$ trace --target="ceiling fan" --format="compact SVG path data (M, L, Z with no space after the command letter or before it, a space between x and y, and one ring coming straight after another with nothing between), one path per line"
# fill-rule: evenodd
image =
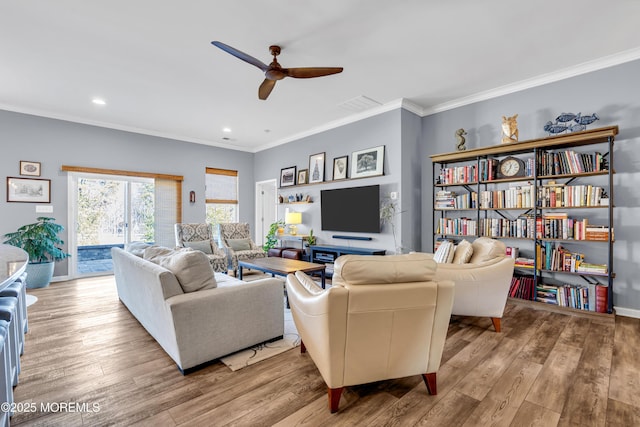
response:
M261 69L265 74L266 78L260 86L258 91L259 99L266 100L273 89L277 80L281 80L285 77L304 78L311 78L325 76L342 72L343 67L317 67L295 68L282 68L278 62L276 57L280 54L281 50L280 46L274 45L269 47L271 55L273 56L273 61L268 65L257 59L230 46L218 41L211 41L213 45L238 58Z

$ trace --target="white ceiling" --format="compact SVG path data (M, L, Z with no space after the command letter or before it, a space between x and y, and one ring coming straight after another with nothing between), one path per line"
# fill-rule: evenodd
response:
M514 1L500 0L398 0L280 0L210 1L126 0L4 1L0 9L0 109L16 111L253 152L375 112L399 106L401 101L421 115L611 65L640 58L639 0L563 0ZM342 66L344 73L313 79L286 78L278 83L267 101L258 100L257 90L264 77L261 71L209 44L213 40L220 40L268 64L272 60L267 47L273 43L283 46L279 60L283 67ZM354 112L341 105L364 95L382 105L373 110ZM98 106L90 103L93 97L104 97L108 105ZM233 129L228 135L222 132L224 126Z

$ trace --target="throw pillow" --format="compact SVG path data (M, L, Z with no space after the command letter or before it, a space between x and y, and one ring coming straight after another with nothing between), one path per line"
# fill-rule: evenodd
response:
M250 250L251 248L250 239L246 238L242 239L226 239L227 244L235 251Z
M184 242L184 246L188 248L191 248L205 253L206 254L211 254L213 253L211 245L211 242L208 240L204 240L202 241L196 241Z
M172 272L175 276L185 293L215 288L217 287L213 269L206 254L200 251L193 250L189 248L181 248L166 256L160 258L158 264L163 267Z
M151 246L151 245L144 242L139 241L135 241L127 244L125 246L124 250L133 254L140 257L143 257L145 249Z
M159 264L158 260L163 257L173 252L172 249L160 246L150 246L144 250L143 255L143 259Z
M472 242L473 254L468 263L477 264L491 260L499 256L504 256L506 253L506 246L503 242L486 237L481 237Z
M438 263L451 263L453 259L454 253L454 246L453 242L447 240L442 242L436 251L434 255L433 260Z
M452 264L464 264L468 263L471 258L473 254L473 247L471 243L466 240L462 240L456 247Z

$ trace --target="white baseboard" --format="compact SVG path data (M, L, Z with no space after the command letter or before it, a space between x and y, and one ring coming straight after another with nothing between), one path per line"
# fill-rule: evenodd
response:
M639 318L640 320L640 310L621 307L614 307L614 311L616 315L635 318Z

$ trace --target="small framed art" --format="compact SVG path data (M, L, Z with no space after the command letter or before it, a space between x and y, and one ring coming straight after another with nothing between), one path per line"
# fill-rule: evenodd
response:
M303 169L298 171L297 179L297 183L298 185L303 184L307 184L308 182L308 169Z
M41 176L41 162L24 161L20 161L19 174L27 176Z
M293 167L289 167L281 169L280 186L280 187L284 187L291 186L295 185L296 173L296 166L291 166Z
M383 175L384 153L384 146L381 146L353 152L351 162L351 178L357 178Z
M347 178L348 156L343 156L341 157L334 158L333 163L333 180L339 180Z
M324 181L325 159L325 152L316 154L310 156L309 161L309 183L316 183Z
M7 177L7 202L41 203L50 203L51 180L47 179L22 178L12 177Z

